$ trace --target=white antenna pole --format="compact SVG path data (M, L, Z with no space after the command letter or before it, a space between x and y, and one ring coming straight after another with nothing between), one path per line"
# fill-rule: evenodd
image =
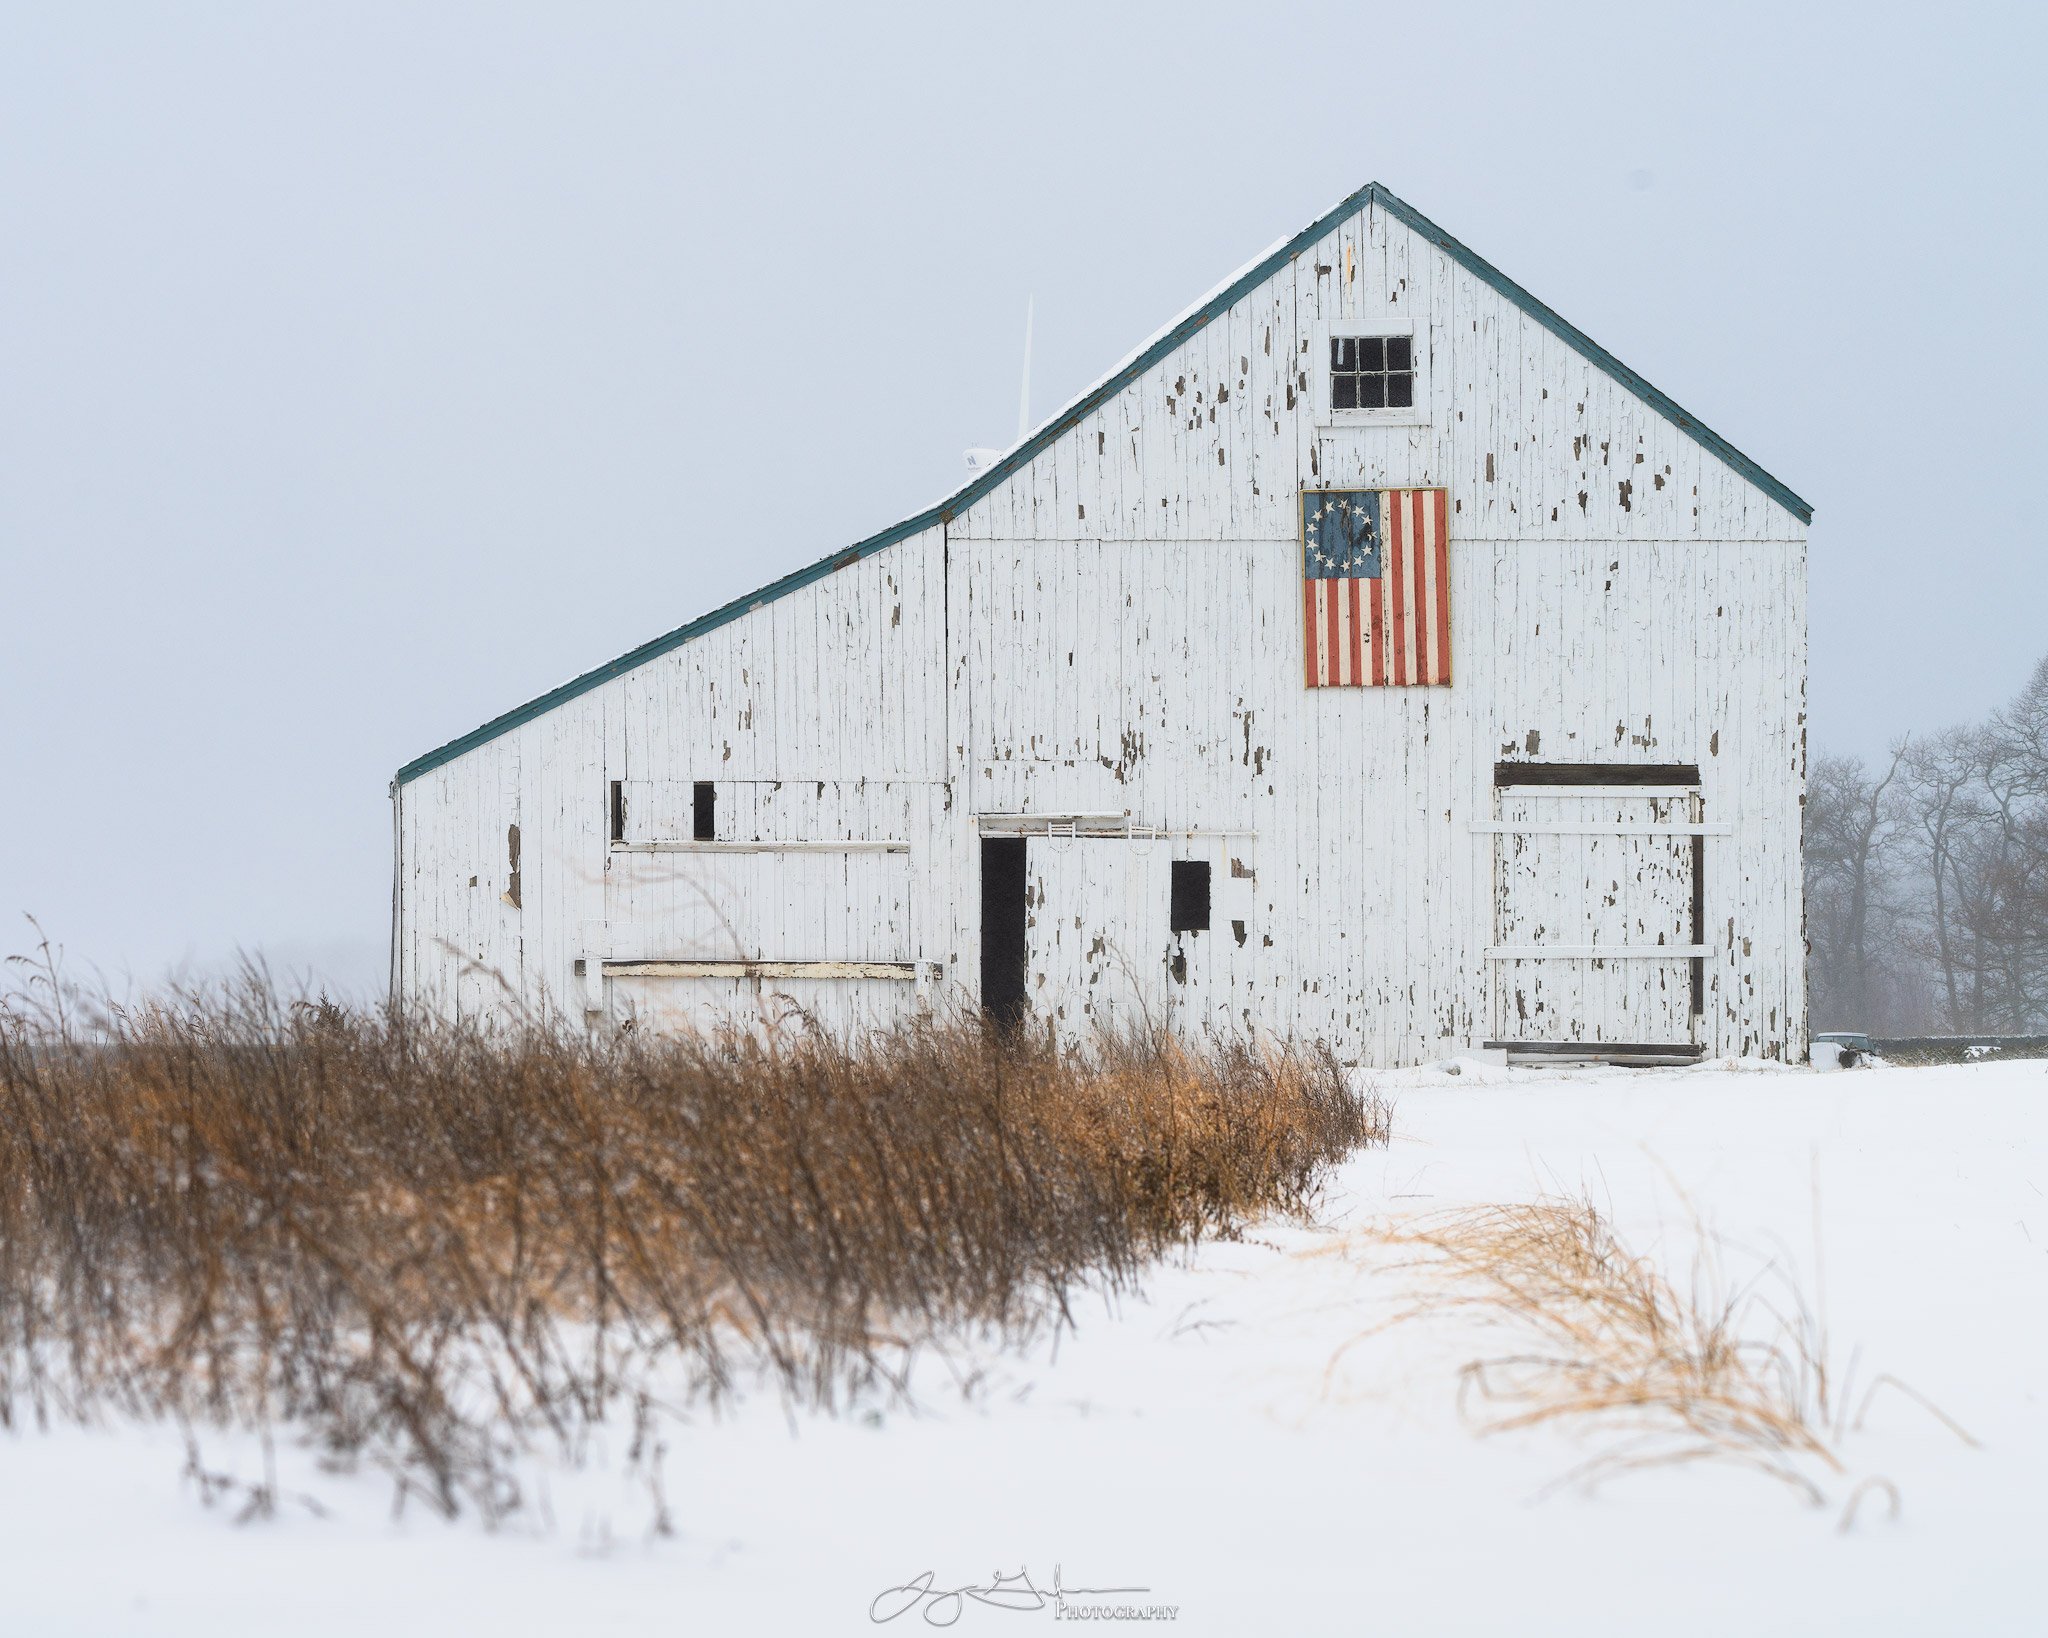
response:
M1027 316L1023 363L1023 371L1017 434L1017 441L1020 445L1030 430L1030 391L1032 335L1035 300L1035 294L1027 297Z

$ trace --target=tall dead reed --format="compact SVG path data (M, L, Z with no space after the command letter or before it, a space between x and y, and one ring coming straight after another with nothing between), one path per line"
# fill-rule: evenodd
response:
M112 1413L310 1431L336 1460L381 1463L409 1493L448 1513L467 1502L494 1516L518 1504L509 1462L539 1435L572 1443L594 1422L766 1378L809 1403L900 1387L910 1350L976 1328L1013 1341L1061 1321L1077 1291L1124 1289L1163 1251L1308 1202L1321 1170L1360 1143L1385 1140L1384 1111L1355 1097L1326 1053L1124 1040L1081 1054L965 1023L919 1025L849 1047L816 1037L494 1034L287 1002L253 979L211 996L79 1021L55 999L0 1014L0 1424Z

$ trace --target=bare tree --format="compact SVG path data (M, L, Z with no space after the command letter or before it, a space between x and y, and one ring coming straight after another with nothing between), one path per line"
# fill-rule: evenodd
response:
M1805 838L1811 998L1816 1025L1902 1033L1931 1026L1959 1032L2048 1032L2048 660L2042 660L2011 704L1981 722L1894 747L1889 765L1876 777L1856 758L1817 757L1810 777Z
M1970 980L1973 963L1967 934L1971 841L1975 818L1972 788L1979 761L1975 730L1957 727L1915 746L1908 762L1906 790L1918 841L1918 861L1928 895L1926 932L1920 947L1934 960L1944 1002L1944 1023L1953 1030L1977 1028L1978 995Z
M2048 660L2043 660L2014 702L1993 716L1985 731L1984 814L1987 860L1985 888L1986 1007L1991 1025L2016 1032L2048 1027Z
M1901 741L1882 777L1873 782L1860 758L1821 756L1810 772L1805 819L1805 887L1810 944L1809 981L1814 1012L1840 1026L1868 1027L1887 990L1898 977L1893 953L1899 946L1895 900L1902 807L1890 794L1907 748ZM1880 942L1880 953L1873 954L1873 936Z
M1904 785L1911 805L1926 906L1920 948L1938 976L1945 1027L1958 1031L2026 1032L2048 1028L2048 661L2043 661L2014 702L1979 726L1953 729L1916 747L1906 761Z

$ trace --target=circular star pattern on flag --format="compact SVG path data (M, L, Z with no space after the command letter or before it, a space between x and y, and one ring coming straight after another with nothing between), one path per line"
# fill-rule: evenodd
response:
M1354 576L1370 568L1377 543L1373 509L1362 501L1346 497L1332 497L1318 502L1310 518L1314 537L1310 550L1311 562L1325 575Z

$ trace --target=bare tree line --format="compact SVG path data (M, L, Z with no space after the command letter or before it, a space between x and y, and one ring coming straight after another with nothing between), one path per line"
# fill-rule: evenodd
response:
M1875 1033L2048 1033L2048 658L2043 658L2013 702L1978 723L1896 742L1882 766L1843 756L1817 756L1810 770L1805 823L1805 873L1811 1014L1814 1029L1865 1029Z

